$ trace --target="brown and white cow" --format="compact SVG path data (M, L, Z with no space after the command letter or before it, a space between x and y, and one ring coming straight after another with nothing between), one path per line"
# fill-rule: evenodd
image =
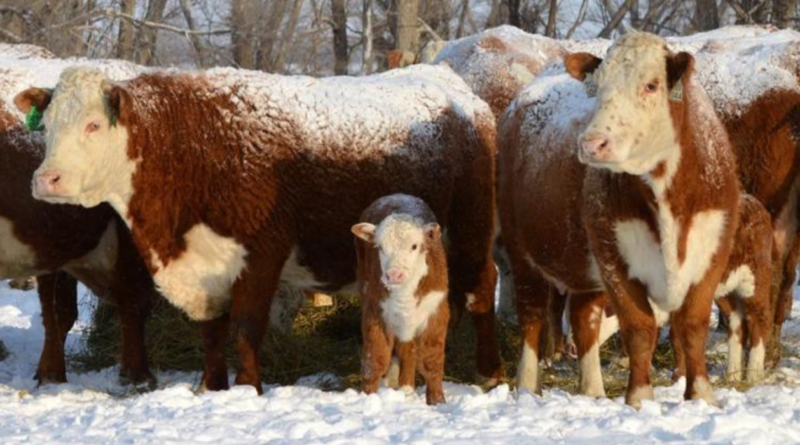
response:
M44 158L45 146L43 135L26 130L4 103L0 102L0 122L11 123L0 127L0 278L24 278L34 275L38 276L38 290L45 333L45 340L36 375L40 384L66 382L64 342L77 317L77 278L93 292L115 304L121 320L122 342L120 377L124 383L155 385L155 379L149 370L144 340L144 329L154 289L150 276L133 243L126 227L109 206L105 205L93 209L49 204L33 199L30 192L30 178Z
M594 87L589 90L565 74L541 77L524 90L507 112L499 133L501 137L499 202L502 227L513 268L523 340L519 379L520 387L538 390L538 342L545 310L548 282L573 293L572 304L592 307L586 338L575 338L581 360L581 390L590 395L604 394L596 350L603 290L607 291L615 308L631 364L626 403L637 406L654 396L648 372L657 336L657 314L672 314L672 325L686 355L687 399L715 400L706 372L705 347L712 301L729 258L738 221L739 189L735 161L726 133L705 94L695 80L692 55L670 53L663 39L647 33L630 33L615 42L604 61L583 52L566 57L566 70L579 81L592 72Z
M430 205L447 236L451 302L458 308L468 308L476 324L478 375L495 381L502 374L494 329L493 301L496 272L490 255L494 216L495 120L489 109L451 70L443 67L418 66L368 77L316 79L217 68L204 74L148 74L124 83L112 83L95 70L74 69L64 72L44 116L48 152L34 179L34 196L51 202L76 203L89 207L108 201L132 228L133 238L163 295L202 324L206 352L205 387L218 390L228 386L224 354L229 311L241 363L235 382L260 388L257 355L267 323L271 298L280 280L304 289L332 292L355 283L355 261L350 228L365 208L378 197L399 192L421 197Z
M441 230L434 214L425 202L418 198L399 193L378 199L368 207L352 230L356 237L357 267L357 281L361 297L363 346L362 359L362 391L373 394L377 389L379 381L389 370L393 350L399 358L399 385L406 391L414 389L416 369L426 381L426 400L429 405L445 402L442 384L444 374L445 348L449 317L449 307L447 302L448 276L446 253L441 237Z

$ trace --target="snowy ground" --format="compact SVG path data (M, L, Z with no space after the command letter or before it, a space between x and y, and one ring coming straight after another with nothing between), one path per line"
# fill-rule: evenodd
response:
M621 398L596 400L556 390L545 391L544 397L516 394L504 385L486 394L471 386L450 384L445 387L448 404L432 408L425 405L423 392L410 396L389 389L368 397L354 391L324 392L304 383L289 387L268 387L261 398L250 388L235 388L227 392L194 395L197 374L159 373L160 389L143 395L129 395L116 384L116 368L89 374L68 374L70 384L36 388L32 378L43 337L36 294L9 290L4 283L0 285L0 336L12 354L0 364L0 443L6 445L27 443L44 444L108 444L112 443L161 444L212 443L216 445L261 443L280 444L378 444L382 443L425 444L515 444L544 443L611 444L624 443L741 443L745 444L800 443L800 371L800 360L787 358L768 384L743 392L727 389L716 390L722 408L711 407L701 402L682 403L682 383L656 390L656 402L648 403L638 412L624 405ZM786 346L794 356L800 356L800 304L795 304L794 318L786 328ZM90 316L84 312L68 341L70 348L81 347L81 331Z

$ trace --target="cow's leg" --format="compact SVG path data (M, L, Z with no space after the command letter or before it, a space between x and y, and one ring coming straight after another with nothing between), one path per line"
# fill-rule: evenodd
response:
M598 341L604 312L606 304L606 297L603 292L586 294L574 294L569 299L570 311L570 322L577 351L580 367L580 390L582 394L594 397L605 397L600 360Z
M204 356L204 369L200 391L217 391L229 389L229 385L225 351L229 329L229 315L225 314L217 318L199 322L199 327L203 344Z
M447 331L447 326L449 318L449 311L447 305L441 305L438 312L429 322L428 327L417 340L419 359L418 368L426 384L426 401L428 405L435 405L445 402L443 387L443 381L445 361L445 350Z
M388 372L392 356L392 343L387 335L382 322L377 316L373 315L362 305L362 320L361 327L363 340L361 362L361 373L362 379L361 386L361 390L368 394L376 393L380 381Z
M672 318L673 326L682 343L686 358L686 390L684 396L687 400L701 399L705 400L710 404L716 404L716 399L713 393L713 389L709 381L706 366L705 353L709 324L714 293L718 281L708 278L690 289L685 298L682 306Z
M749 356L746 371L746 378L749 383L755 383L762 379L764 375L766 352L766 347L772 327L773 315L770 306L770 274L768 268L763 273L756 277L755 293L751 298L741 298L746 325L746 330L749 346Z
M742 364L743 350L745 338L743 328L743 320L744 321L742 308L737 298L731 295L716 299L720 314L720 318L727 318L727 335L728 353L727 362L726 379L731 382L737 382L741 380L743 372Z
M539 272L524 264L514 264L516 289L519 326L521 334L521 352L517 376L517 385L519 389L525 389L541 395L541 382L539 376L540 341L548 314L548 302L551 286Z
M77 318L77 280L62 271L38 276L39 285L38 290L45 333L44 345L35 378L41 384L66 382L65 343L67 335Z
M415 387L416 369L416 363L417 349L415 341L412 340L407 342L398 342L396 346L399 362L399 381L400 389L407 393L412 393Z
M766 361L771 369L778 366L782 353L782 345L780 338L783 323L791 314L793 298L793 289L797 278L796 271L800 254L800 235L796 235L789 251L784 254L782 259L775 259L781 257L780 253L776 252L773 259L779 267L775 267L774 279L778 281L778 289L774 291L772 307L774 311L770 337L768 341L768 349Z
M676 331L673 326L672 316L671 314L670 321L669 334L670 342L672 346L675 360L675 366L671 378L673 383L678 381L682 377L686 377L686 356L680 336L678 336Z
M650 377L650 368L658 334L658 329L654 314L647 297L647 290L640 282L627 279L624 274L614 273L609 277L604 277L608 289L618 317L622 339L629 358L630 368L629 381L626 396L626 403L639 409L643 400L654 400L654 395ZM616 270L621 270L622 266L618 265Z
M477 379L483 386L488 387L498 384L503 373L495 326L495 290L497 272L492 256L492 244L494 235L495 207L494 159L485 152L476 149L476 157L470 167L455 185L455 191L446 224L446 233L448 240L448 263L450 282L450 299L457 305L465 305L474 321L477 349L476 354Z

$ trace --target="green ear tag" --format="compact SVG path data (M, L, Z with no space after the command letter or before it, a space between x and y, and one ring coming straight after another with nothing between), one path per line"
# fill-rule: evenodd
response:
M36 106L32 105L29 111L26 116L25 123L25 127L30 131L43 131L44 127L41 122L43 114L39 112Z
M112 114L110 117L110 126L114 127L117 123L117 117L116 113L112 113Z

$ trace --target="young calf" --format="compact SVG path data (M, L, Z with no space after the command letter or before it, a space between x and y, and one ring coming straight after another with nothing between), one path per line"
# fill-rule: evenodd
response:
M426 400L429 405L445 402L442 386L444 367L444 352L449 316L449 307L447 302L448 278L446 255L441 238L441 230L432 211L421 199L407 195L395 194L375 200L363 213L358 224L351 228L356 237L357 269L358 288L361 294L363 346L362 365L362 391L373 394L377 389L379 380L385 376L390 366L392 351L395 350L400 360L400 384L404 387L414 388L415 368L419 370L426 382Z

